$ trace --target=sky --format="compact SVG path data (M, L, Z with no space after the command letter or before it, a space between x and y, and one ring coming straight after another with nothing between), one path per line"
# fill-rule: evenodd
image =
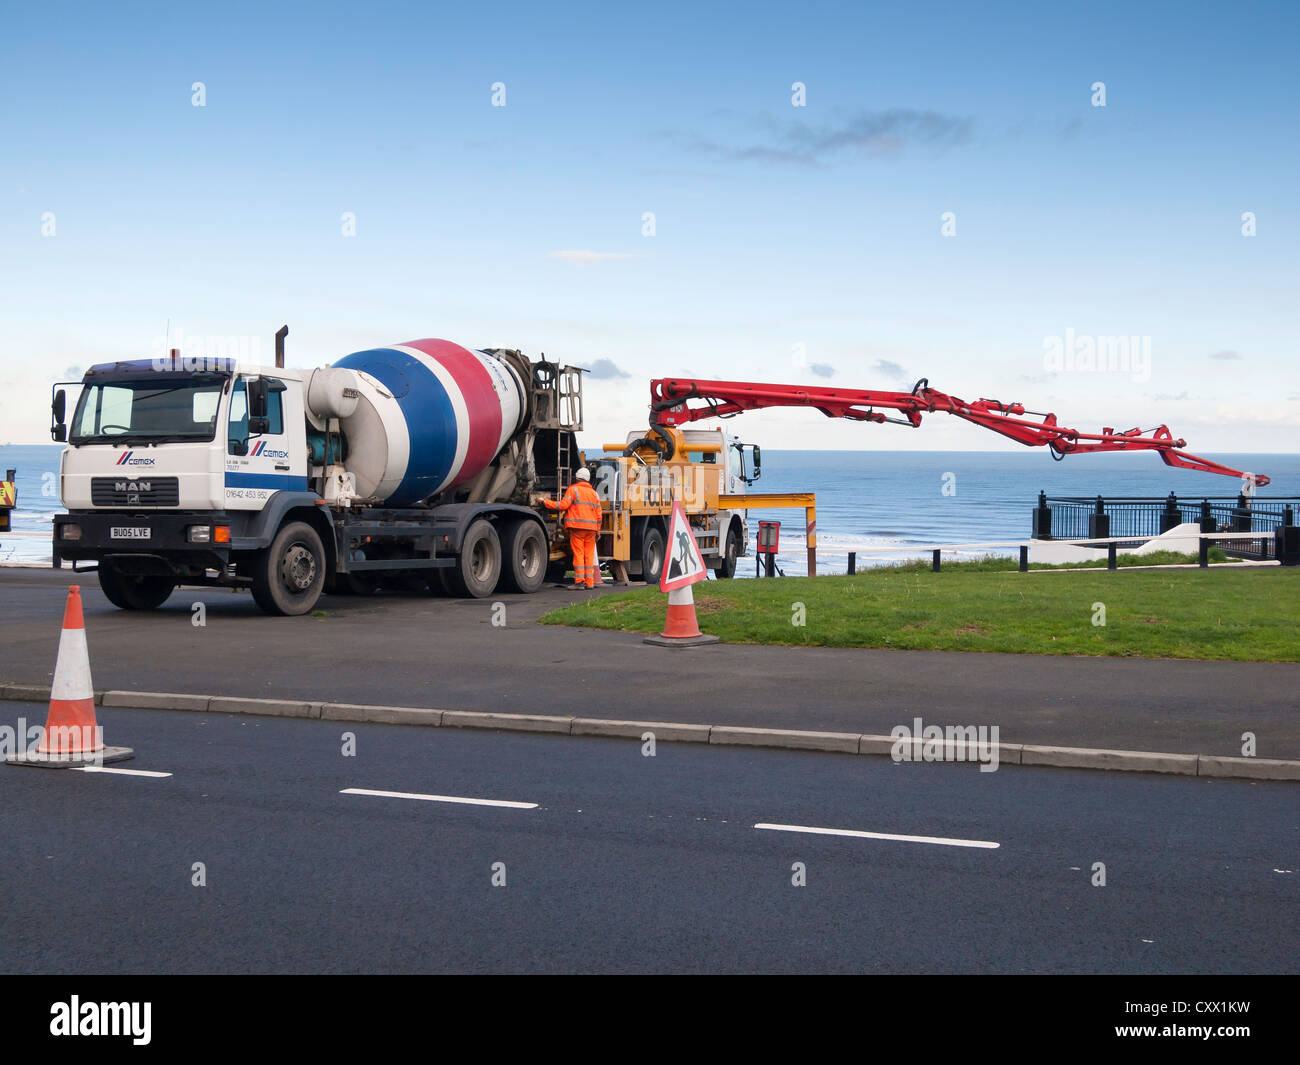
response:
M380 4L9 5L0 40L0 443L47 442L49 388L96 362L158 354L165 343L242 351L269 364L275 330L287 322L290 366L320 366L355 350L435 336L473 347L506 346L587 368L585 446L645 428L650 378L687 377L908 391L919 377L960 398L1017 401L1085 431L1166 424L1196 452L1294 452L1300 419L1296 176L1300 169L1300 6L1292 3ZM935 414L918 430L835 421L805 409L747 414L728 428L766 447L794 449L1015 449L987 431ZM1092 369L1087 352L1113 353Z

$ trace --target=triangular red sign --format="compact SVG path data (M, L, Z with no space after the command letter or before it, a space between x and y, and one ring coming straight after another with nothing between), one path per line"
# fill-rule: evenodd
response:
M707 579L707 570L680 500L675 501L669 526L660 586L661 591L667 592Z

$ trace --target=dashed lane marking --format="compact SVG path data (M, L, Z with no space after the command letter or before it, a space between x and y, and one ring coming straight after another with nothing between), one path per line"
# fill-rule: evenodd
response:
M167 772L138 770L88 765L89 766L71 767L83 772L102 773L133 776L156 778L172 777L173 773Z
M520 809L536 809L538 804L513 801L437 795L356 788L341 789L340 794L362 795L471 805Z
M999 842L913 835L882 833L856 830L764 823L754 824L754 829L781 831L810 834L825 835L920 843L982 849L996 849L1000 846Z

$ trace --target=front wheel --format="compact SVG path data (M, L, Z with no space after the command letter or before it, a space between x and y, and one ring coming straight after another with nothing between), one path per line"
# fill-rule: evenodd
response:
M259 607L267 614L292 616L305 614L316 605L323 589L326 572L324 550L320 537L313 527L303 522L294 522L285 526L277 535L269 548L258 555L254 567L252 594Z
M97 572L101 589L110 602L121 609L137 611L153 610L162 605L176 587L175 582L166 576L133 576L122 574L106 564L101 564Z
M643 532L641 553L642 577L647 584L658 585L660 581L665 557L664 535L658 526L651 525Z
M726 536L723 556L720 564L715 572L718 578L729 579L734 577L740 552L740 537L738 529L734 523L729 528Z

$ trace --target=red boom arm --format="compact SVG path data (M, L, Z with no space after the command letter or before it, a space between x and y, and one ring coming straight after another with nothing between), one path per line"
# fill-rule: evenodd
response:
M813 407L829 417L881 423L890 422L919 428L924 413L944 412L974 423L1028 446L1047 446L1058 460L1068 454L1107 451L1156 451L1167 465L1242 478L1243 472L1182 451L1186 440L1175 438L1164 424L1145 434L1139 427L1120 433L1108 427L1093 435L1057 425L1055 414L1027 411L1022 404L983 399L970 403L928 387L928 379L919 380L911 392L901 392L683 379L658 379L651 382L651 423L674 426L712 417L728 418L744 411L770 407ZM1259 488L1271 483L1266 475L1253 475ZM890 417L875 408L900 411L903 417Z

